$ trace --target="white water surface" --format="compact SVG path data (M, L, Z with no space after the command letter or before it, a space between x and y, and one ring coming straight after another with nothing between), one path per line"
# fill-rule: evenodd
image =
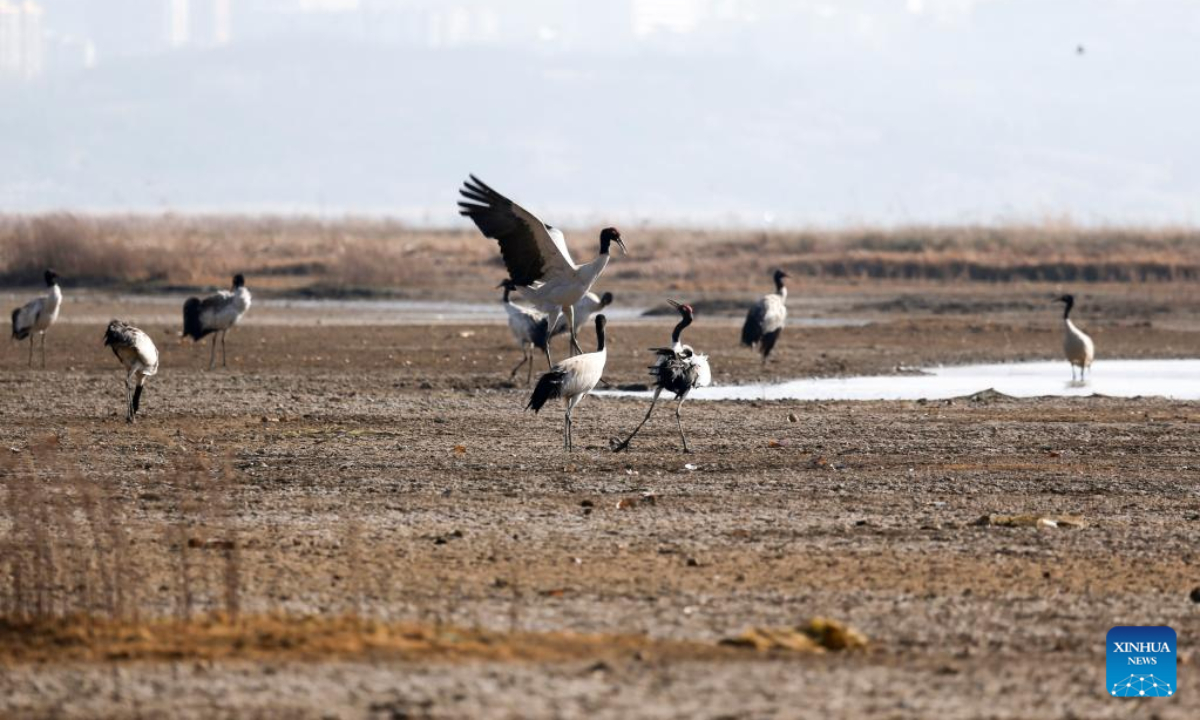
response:
M689 400L895 400L942 399L967 396L989 389L1014 397L1101 395L1117 397L1156 396L1184 400L1200 400L1200 359L1166 360L1097 360L1083 382L1071 382L1071 370L1066 361L1049 361L985 364L926 368L914 374L836 378L804 378L770 384L720 386L698 389L689 394ZM650 392L608 391L603 394L650 397Z

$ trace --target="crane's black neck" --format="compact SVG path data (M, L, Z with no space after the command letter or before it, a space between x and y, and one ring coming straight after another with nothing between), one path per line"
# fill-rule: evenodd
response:
M508 285L503 286L504 292L502 302L507 303L510 301L510 295L511 289Z
M612 240L607 234L603 234L600 239L600 255L608 255L610 252L610 247Z
M1074 302L1073 298L1066 298L1065 303L1063 318L1064 320L1069 319L1069 316L1073 308Z
M602 315L597 317L596 321L597 343L597 352L605 351L606 339L606 334L605 330L606 322L606 318Z
M672 342L676 343L680 342L682 331L693 322L693 318L689 315L684 315L680 321L675 327L672 334Z
M784 275L775 275L775 282L776 292L779 293L785 288Z

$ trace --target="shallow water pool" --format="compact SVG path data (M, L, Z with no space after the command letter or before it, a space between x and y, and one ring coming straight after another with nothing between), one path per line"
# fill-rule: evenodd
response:
M990 389L1015 397L1107 395L1119 397L1156 396L1187 400L1200 399L1200 359L1178 360L1104 360L1095 362L1084 382L1071 382L1071 369L1065 361L1048 361L987 364L925 368L918 374L837 378L804 378L778 383L711 387L696 390L688 398L699 400L908 400L962 397ZM614 392L605 394L649 396L649 393Z

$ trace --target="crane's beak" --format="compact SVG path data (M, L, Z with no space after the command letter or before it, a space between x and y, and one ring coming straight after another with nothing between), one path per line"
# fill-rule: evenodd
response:
M616 237L615 241L621 249L623 255L628 255L627 249L623 241L620 237Z
M508 281L506 280L500 283L500 284L496 286L496 289L499 289L507 287Z
M668 299L667 301L669 305L670 305L674 308L678 309L683 305L679 301L672 299Z

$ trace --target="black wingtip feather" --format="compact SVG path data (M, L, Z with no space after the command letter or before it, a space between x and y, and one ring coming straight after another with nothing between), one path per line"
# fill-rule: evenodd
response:
M28 330L24 331L20 330L17 325L20 309L14 309L11 316L12 322L12 338L15 340L25 340L30 334Z
M552 369L541 376L525 409L533 409L536 415L548 400L561 397L561 391L566 375L565 371Z
M544 318L536 323L532 334L531 341L536 349L545 350L550 337L549 328L549 318Z
M195 341L199 341L212 331L204 328L201 319L201 299L193 297L186 300L183 306L183 330L181 336L186 337L190 337Z
M752 346L762 338L762 331L761 326L750 318L748 318L743 326L741 336L741 344L748 347Z
M763 358L766 359L772 351L781 333L781 329L763 335L761 339L760 350Z

